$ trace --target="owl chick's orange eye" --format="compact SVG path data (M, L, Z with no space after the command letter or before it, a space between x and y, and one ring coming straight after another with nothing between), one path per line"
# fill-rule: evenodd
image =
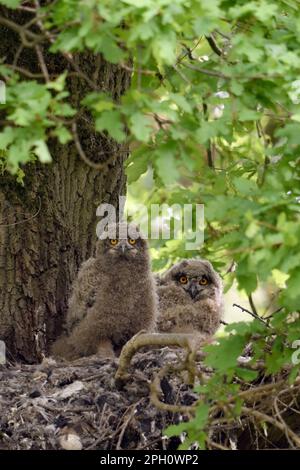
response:
M188 280L186 276L182 275L179 279L180 283L182 284L186 284Z
M204 276L199 282L200 285L207 285L208 283L208 281Z
M118 240L116 239L112 239L111 238L110 243L112 246L116 246L118 244Z
M131 245L135 245L136 244L136 240L134 239L129 239L130 246Z

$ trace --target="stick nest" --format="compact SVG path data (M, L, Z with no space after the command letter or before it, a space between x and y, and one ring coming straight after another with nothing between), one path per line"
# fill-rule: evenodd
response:
M92 449L109 450L116 449L177 450L183 437L166 438L163 432L166 427L190 419L194 414L195 405L199 397L194 391L191 382L207 377L213 372L204 366L200 356L196 354L187 338L183 339L182 348L175 348L169 344L166 348L156 345L149 350L145 350L145 342L140 335L129 346L119 361L111 359L101 359L95 356L78 360L71 363L59 363L47 358L39 365L28 365L20 364L0 366L0 449ZM215 449L300 448L300 405L299 400L300 380L296 380L293 387L288 386L285 376L268 378L262 377L254 384L244 384L240 393L244 401L240 418L230 417L230 405L213 404L209 422L207 448Z

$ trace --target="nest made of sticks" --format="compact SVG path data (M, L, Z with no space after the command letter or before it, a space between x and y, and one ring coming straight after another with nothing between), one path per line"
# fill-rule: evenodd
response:
M142 340L136 349L128 349L122 360L102 359L95 356L68 363L58 363L51 359L45 359L41 365L28 365L20 364L0 366L0 449L93 449L110 450L115 449L176 450L185 436L165 438L164 429L169 426L191 418L199 397L193 390L191 375L207 377L212 373L201 361L201 355L193 357L193 371L190 366L191 354L184 349L177 349L171 346L137 350L144 345ZM220 406L212 407L209 423L207 447L213 449L300 448L300 407L299 402L300 380L296 380L294 386L288 386L287 376L277 377L259 377L254 384L244 384L240 393L244 401L240 417L231 416Z

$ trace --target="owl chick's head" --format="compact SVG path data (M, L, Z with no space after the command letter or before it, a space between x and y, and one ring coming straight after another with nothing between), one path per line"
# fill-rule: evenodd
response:
M211 263L206 260L201 260L196 259L192 260L183 260L171 267L162 277L162 284L174 283L181 288L190 296L193 301L196 301L208 297L214 297L222 291L222 283L220 277L216 272L212 266Z
M137 224L121 222L120 223L107 225L106 230L101 234L101 238L97 243L97 256L103 256L110 261L126 261L124 262L143 260L148 256L148 248L147 243Z

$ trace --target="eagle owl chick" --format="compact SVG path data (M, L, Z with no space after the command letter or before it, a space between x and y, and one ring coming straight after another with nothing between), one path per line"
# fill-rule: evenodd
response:
M208 261L195 259L193 260L183 260L173 266L159 278L157 289L159 298L159 315L157 329L161 332L176 332L193 333L198 332L206 336L211 335L219 328L223 310L222 283L219 276Z
M151 272L147 243L136 225L121 223L108 225L108 238L98 240L97 245L96 256L84 262L74 283L66 319L67 335L60 338L54 343L52 350L53 354L68 359L72 359L97 353L104 356L112 356L134 335L141 330L154 330L157 313L157 305L155 287Z

